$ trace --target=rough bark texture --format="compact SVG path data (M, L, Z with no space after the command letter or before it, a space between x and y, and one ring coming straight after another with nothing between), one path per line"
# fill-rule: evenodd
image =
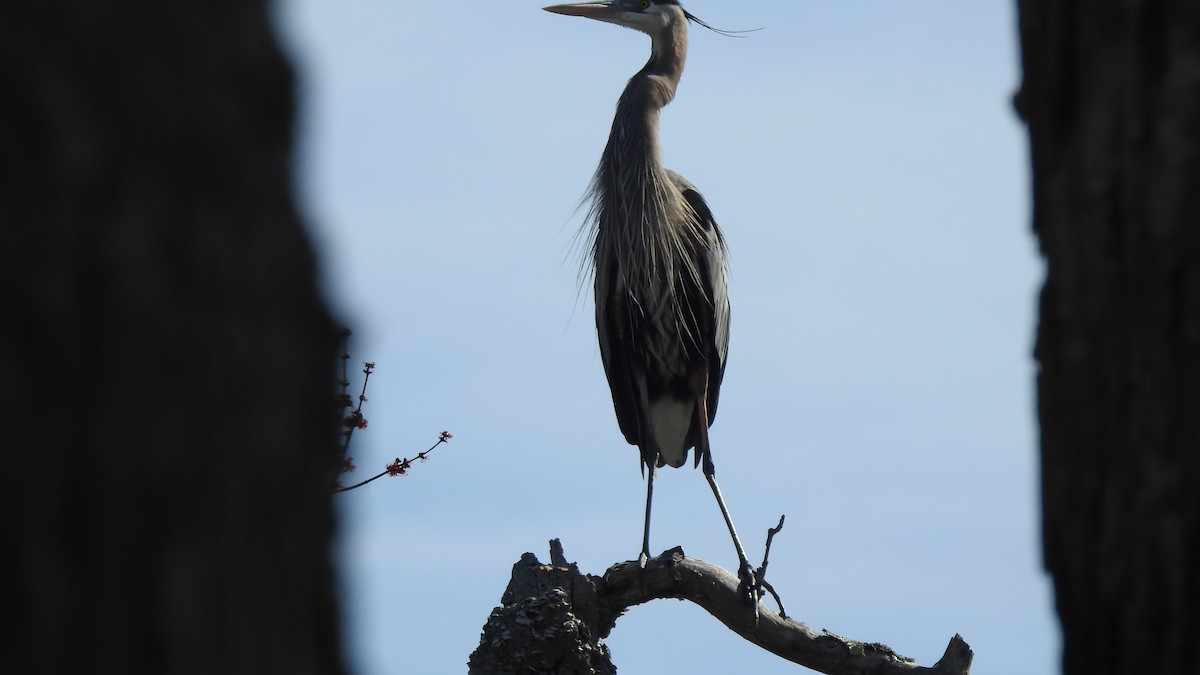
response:
M8 633L5 671L25 673L335 673L341 671L329 549L332 521L329 499L336 443L331 394L335 336L315 288L312 256L293 207L291 190L292 76L275 43L264 2L251 0L48 1L6 4L0 12L0 311L0 439L8 465L4 503L5 547L2 600Z
M468 660L470 675L544 674L567 675L615 675L616 671L607 648L601 641L611 628L615 617L603 618L597 584L602 582L595 577L581 573L575 564L565 562L560 546L555 539L552 545L552 563L544 566L532 553L525 553L514 566L509 586L503 594L500 606L494 609L484 627L480 645Z
M1194 641L1200 633L1200 413L1200 3L1163 0L1019 0L1024 82L1016 103L1028 125L1032 149L1034 223L1047 263L1036 349L1042 454L1045 562L1054 579L1057 607L1064 630L1064 664L1067 675L1196 673Z
M828 675L967 675L973 655L968 645L957 634L950 642L942 659L932 667L921 667L882 644L857 641L827 632L817 633L804 624L783 617L760 605L757 621L753 610L743 602L737 577L723 569L685 556L679 548L666 551L642 568L634 561L614 565L601 577L581 573L575 564L566 562L557 540L551 542L551 564L541 564L533 554L527 552L514 567L511 583L484 628L479 647L470 657L470 674L477 675L516 673L555 675L610 675L616 672L606 646L601 642L614 628L619 617L632 606L658 599L674 598L694 602L745 639L785 659Z

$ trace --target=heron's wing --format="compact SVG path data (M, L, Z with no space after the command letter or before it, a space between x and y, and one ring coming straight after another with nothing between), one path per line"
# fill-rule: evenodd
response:
M596 297L596 323L602 362L609 383L618 424L628 443L640 446L645 411L642 390L645 386L637 381L641 369L636 367L633 339L635 328L632 324L636 315L628 306L628 293L618 273L616 262L612 262L596 269L595 285Z
M699 240L695 250L699 286L697 297L687 298L691 307L700 309L694 311L698 341L703 350L708 367L708 417L710 425L715 418L720 388L723 378L728 350L730 313L726 282L726 248L724 238L706 202L695 186L672 171L671 176L697 218Z

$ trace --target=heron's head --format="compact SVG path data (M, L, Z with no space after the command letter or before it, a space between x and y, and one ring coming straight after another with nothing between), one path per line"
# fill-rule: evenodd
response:
M671 27L685 25L687 19L692 18L682 7L677 0L608 0L596 2L580 2L554 5L543 7L546 11L566 15L586 17L615 24L634 29L654 37L658 36Z
M580 2L554 5L543 7L547 11L565 15L582 16L623 26L643 32L654 38L659 38L671 28L683 28L690 21L719 34L736 38L749 31L734 31L719 29L703 21L683 8L678 0L604 0L606 1Z

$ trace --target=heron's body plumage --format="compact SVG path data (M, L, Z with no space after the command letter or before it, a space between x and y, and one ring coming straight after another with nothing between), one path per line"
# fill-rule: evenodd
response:
M602 357L619 425L628 443L639 446L643 463L681 467L698 438L696 379L702 376L709 424L715 415L727 350L729 317L724 268L725 242L700 192L688 180L662 166L657 138L660 109L673 99L686 56L686 31L675 31L654 41L651 59L629 82L619 100L610 135L591 187L592 206L589 222L592 232L597 326Z

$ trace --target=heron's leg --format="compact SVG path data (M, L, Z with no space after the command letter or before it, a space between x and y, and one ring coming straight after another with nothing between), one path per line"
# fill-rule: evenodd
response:
M750 566L748 558L745 553L728 510L724 501L712 467L711 462L706 462L705 475L716 499L732 539L741 565L745 568L749 568Z
M697 451L703 458L703 471L715 497L732 539L739 559L739 569L738 573L741 584L740 590L746 599L757 605L759 590L753 567L746 555L727 507L722 496L715 474L715 466L712 460L708 434L708 417L705 396L703 390L697 399L697 413L699 429Z
M757 602L761 592L759 583L756 577L753 565L749 562L719 488L712 463L706 458L704 470L706 478L711 488L723 516L737 553L739 560L739 591L745 600L755 605L756 620L757 622Z
M715 497L732 539L738 556L741 569L738 575L745 577L747 572L752 573L753 567L750 563L738 536L736 529L724 500L715 476L715 468L713 464L707 447L704 448L703 471ZM707 429L703 429L700 433L703 445L707 446Z
M654 479L656 471L657 459L657 452L652 461L647 462L648 467L647 490L643 539L641 552L639 556L639 563L641 567L645 567L649 558L649 538L651 518L651 511Z

